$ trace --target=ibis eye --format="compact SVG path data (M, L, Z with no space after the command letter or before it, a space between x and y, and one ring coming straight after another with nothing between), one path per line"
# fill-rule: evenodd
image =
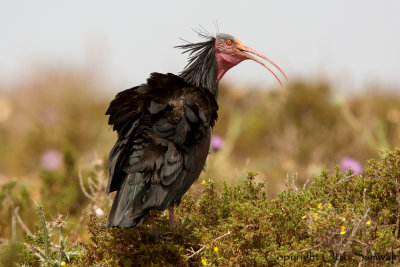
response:
M230 39L226 40L226 43L227 45L231 45L232 44L232 40L228 40Z

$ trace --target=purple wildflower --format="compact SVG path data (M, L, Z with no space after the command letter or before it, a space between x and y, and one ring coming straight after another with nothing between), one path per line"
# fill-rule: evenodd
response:
M211 138L211 147L213 151L218 151L222 147L224 142L223 138L217 135L213 135Z
M345 171L351 168L355 174L362 174L363 172L363 168L361 164L361 163L354 159L350 157L343 157L341 161L341 169Z
M41 157L41 167L47 170L52 170L50 171L56 170L60 168L62 163L62 154L59 150L51 149L43 153Z

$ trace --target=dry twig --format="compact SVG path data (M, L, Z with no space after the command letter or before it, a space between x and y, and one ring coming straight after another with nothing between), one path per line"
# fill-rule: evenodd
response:
M339 265L341 257L340 256L341 254L342 256L344 252L347 251L353 241L356 234L361 224L366 218L368 214L369 210L369 208L365 213L361 220L358 223L353 229L353 230L346 243L342 248L340 251L339 256L336 261L334 266L336 267Z
M206 245L202 245L202 246L199 250L195 251L194 251L192 247L192 251L193 253L185 259L187 259L187 260L193 257L198 254L208 246L218 240L230 234L231 233L229 230L228 232L218 237L208 244Z

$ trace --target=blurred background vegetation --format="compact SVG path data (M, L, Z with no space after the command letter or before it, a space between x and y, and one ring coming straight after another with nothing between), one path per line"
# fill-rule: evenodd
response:
M72 240L88 239L83 222L89 214L105 215L113 197L105 198L103 194L105 177L104 167L108 153L116 139L116 135L107 124L107 118L104 114L113 95L106 94L104 81L92 73L75 72L72 68L64 70L40 67L7 89L0 83L0 232L1 244L13 239L22 239L26 231L32 231L37 222L34 201L42 203L46 216L55 219L59 213L68 216L69 224L67 228L68 234ZM400 97L398 93L374 86L356 94L341 92L324 80L309 81L297 80L289 82L284 88L240 88L227 84L221 84L218 99L220 108L218 122L212 133L220 138L218 146L212 148L205 171L191 190L196 196L202 180L213 179L218 185L225 181L230 185L242 182L248 170L258 172L257 179L266 183L267 197L271 199L284 189L287 178L293 179L300 185L320 174L323 169L332 169L350 159L361 164L360 172L367 159L381 157L380 149L392 149L400 146ZM15 225L21 219L27 229ZM114 93L125 88L115 88Z

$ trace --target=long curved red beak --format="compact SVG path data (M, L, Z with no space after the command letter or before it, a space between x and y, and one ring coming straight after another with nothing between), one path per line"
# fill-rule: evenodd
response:
M241 41L235 40L240 44L237 46L238 50L242 52L241 55L248 59L252 60L260 64L266 68L273 74L280 84L282 87L282 83L281 81L278 77L272 70L271 68L261 61L249 54L247 53L251 53L267 61L271 64L283 75L286 80L288 80L288 79L286 75L278 65L276 64L270 59L263 55L257 51L247 46L240 42Z

